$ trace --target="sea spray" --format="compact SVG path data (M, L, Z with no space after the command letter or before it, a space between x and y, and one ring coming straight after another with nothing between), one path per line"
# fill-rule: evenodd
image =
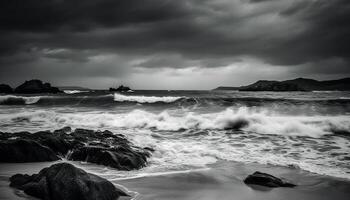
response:
M5 95L4 96L0 96L0 105L3 104L34 104L38 102L41 98L41 96L29 96L27 97L23 96Z
M83 115L78 113L47 111L38 111L10 114L0 114L0 122L3 124L8 124L25 118L22 123L36 124L39 129L44 127L52 129L67 126L78 127L83 126L93 128L115 128L149 129L161 131L201 130L239 130L261 134L281 135L290 136L305 136L317 138L326 135L330 135L336 132L345 132L350 130L350 118L346 116L291 116L274 114L270 114L266 111L258 111L244 107L237 109L228 108L220 112L203 114L191 112L177 113L170 111L164 111L156 113L138 109L123 113L93 112L85 112Z
M121 102L128 102L147 103L151 103L160 102L169 103L174 102L180 99L184 98L185 97L171 96L161 96L163 97L155 96L132 96L124 95L117 93L115 93L114 96L114 101Z

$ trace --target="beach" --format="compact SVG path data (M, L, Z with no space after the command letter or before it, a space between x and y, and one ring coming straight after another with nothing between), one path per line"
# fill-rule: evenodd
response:
M249 200L258 199L269 199L273 200L284 199L307 199L316 200L337 199L342 200L348 199L350 192L350 181L342 179L310 173L302 170L268 165L233 163L223 162L207 168L195 170L149 174L145 174L141 176L132 178L111 178L100 170L98 166L85 163L73 162L69 162L91 173L98 174L102 177L107 178L118 187L122 188L127 191L133 197L129 198L124 197L120 199L165 200L183 199L194 200L203 200L220 199L224 200L235 199ZM0 164L0 199L36 199L8 186L9 183L8 178L15 173L36 173L43 168L53 164L51 161L44 163L8 164ZM263 171L289 180L298 185L296 188L268 188L260 186L247 186L243 181L246 176L255 171ZM114 174L118 174L118 170L115 170Z

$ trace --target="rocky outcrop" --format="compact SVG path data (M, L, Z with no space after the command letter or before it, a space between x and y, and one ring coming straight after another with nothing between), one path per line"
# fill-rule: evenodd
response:
M121 85L117 88L109 88L109 92L110 91L125 92L130 91L132 90L130 88L126 86Z
M121 145L121 146L112 147L112 148L107 147L95 146L86 146L73 151L69 158L71 160L83 160L89 162L103 165L111 167L122 170L127 170L138 169L145 166L147 159L149 155L134 150L130 147Z
M285 181L279 178L273 176L269 174L256 171L256 172L248 176L244 181L245 184L249 184L258 185L269 187L295 187L296 185Z
M2 93L6 94L13 93L13 89L8 85L4 84L0 84L0 95Z
M128 196L125 192L115 187L112 183L105 179L95 175L88 173L81 169L67 163L59 163L43 169L38 174L30 175L16 174L10 178L10 186L22 190L27 194L45 200L115 200L122 196Z
M73 131L68 127L57 130L53 132L47 131L41 131L34 133L23 132L13 133L0 133L0 144L5 144L0 147L0 155L6 155L0 159L0 162L25 162L48 161L60 159L57 156L66 157L71 160L80 161L85 161L115 168L121 170L129 170L138 169L146 166L147 160L153 150L151 147L142 148L135 146L130 142L121 134L115 134L109 131L97 131L85 129L76 129ZM27 145L16 145L19 143L23 143ZM34 159L42 154L41 158ZM7 154L12 155L6 157Z
M31 81L26 81L15 89L14 93L26 94L45 93L59 93L61 92L57 87L53 87L49 84L51 83L43 83L42 81L38 80L29 80Z
M16 163L21 162L33 162L52 161L59 160L59 158L51 149L36 142L32 140L30 140L18 139L18 140L11 141L13 140L7 141L0 141L0 162L12 162Z

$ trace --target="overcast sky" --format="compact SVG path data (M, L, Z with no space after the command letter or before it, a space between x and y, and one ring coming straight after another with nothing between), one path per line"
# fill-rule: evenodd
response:
M350 0L344 0L21 0L0 0L0 81L15 86L24 81L35 78L50 82L54 85L75 85L93 88L107 88L116 84L126 84L136 89L210 89L220 86L236 86L248 84L259 79L281 80L302 77L321 79L336 79L350 76Z

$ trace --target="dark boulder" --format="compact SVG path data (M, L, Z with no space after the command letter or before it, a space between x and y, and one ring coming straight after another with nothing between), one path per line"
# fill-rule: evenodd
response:
M65 156L68 152L70 150L74 148L76 144L73 142L65 140L64 139L59 137L58 137L53 136L42 139L39 143L48 147L61 156Z
M19 139L17 140L12 140L0 141L0 163L7 162L13 162L17 163L26 162L35 162L52 161L59 160L59 157L49 148L40 144L37 142L30 140Z
M0 93L6 93L4 94L13 93L13 89L8 85L4 84L0 84Z
M124 146L112 147L108 148L99 146L87 146L80 148L74 150L68 159L78 161L85 161L115 168L121 170L129 170L140 169L146 165L147 159L150 155L148 151L140 151L133 149L129 146Z
M22 190L27 194L45 200L115 200L122 196L128 196L125 192L115 187L112 183L105 179L95 175L88 173L81 169L67 163L59 163L43 169L38 173L30 176L28 175L16 174L10 178L10 186Z
M295 187L296 185L285 181L279 178L272 176L272 175L260 172L257 171L247 177L244 181L245 184L249 184L258 185L269 187Z
M57 93L61 92L57 87L53 87L48 83L43 83L42 81L38 80L29 80L31 81L26 81L15 89L15 93L27 94L42 93Z
M121 170L130 170L139 169L147 165L147 161L154 149L147 147L143 148L135 146L123 135L119 134L115 134L107 130L103 131L97 131L85 129L76 129L73 131L68 127L63 128L52 132L50 131L41 131L33 133L26 132L8 133L0 133L0 156L5 155L0 158L0 162L34 162L56 160L60 159L56 156L65 157L70 160L81 161L85 161L115 168ZM41 151L48 153L39 157ZM18 141L26 144L24 145L17 145ZM13 154L13 151L15 156L6 156Z

